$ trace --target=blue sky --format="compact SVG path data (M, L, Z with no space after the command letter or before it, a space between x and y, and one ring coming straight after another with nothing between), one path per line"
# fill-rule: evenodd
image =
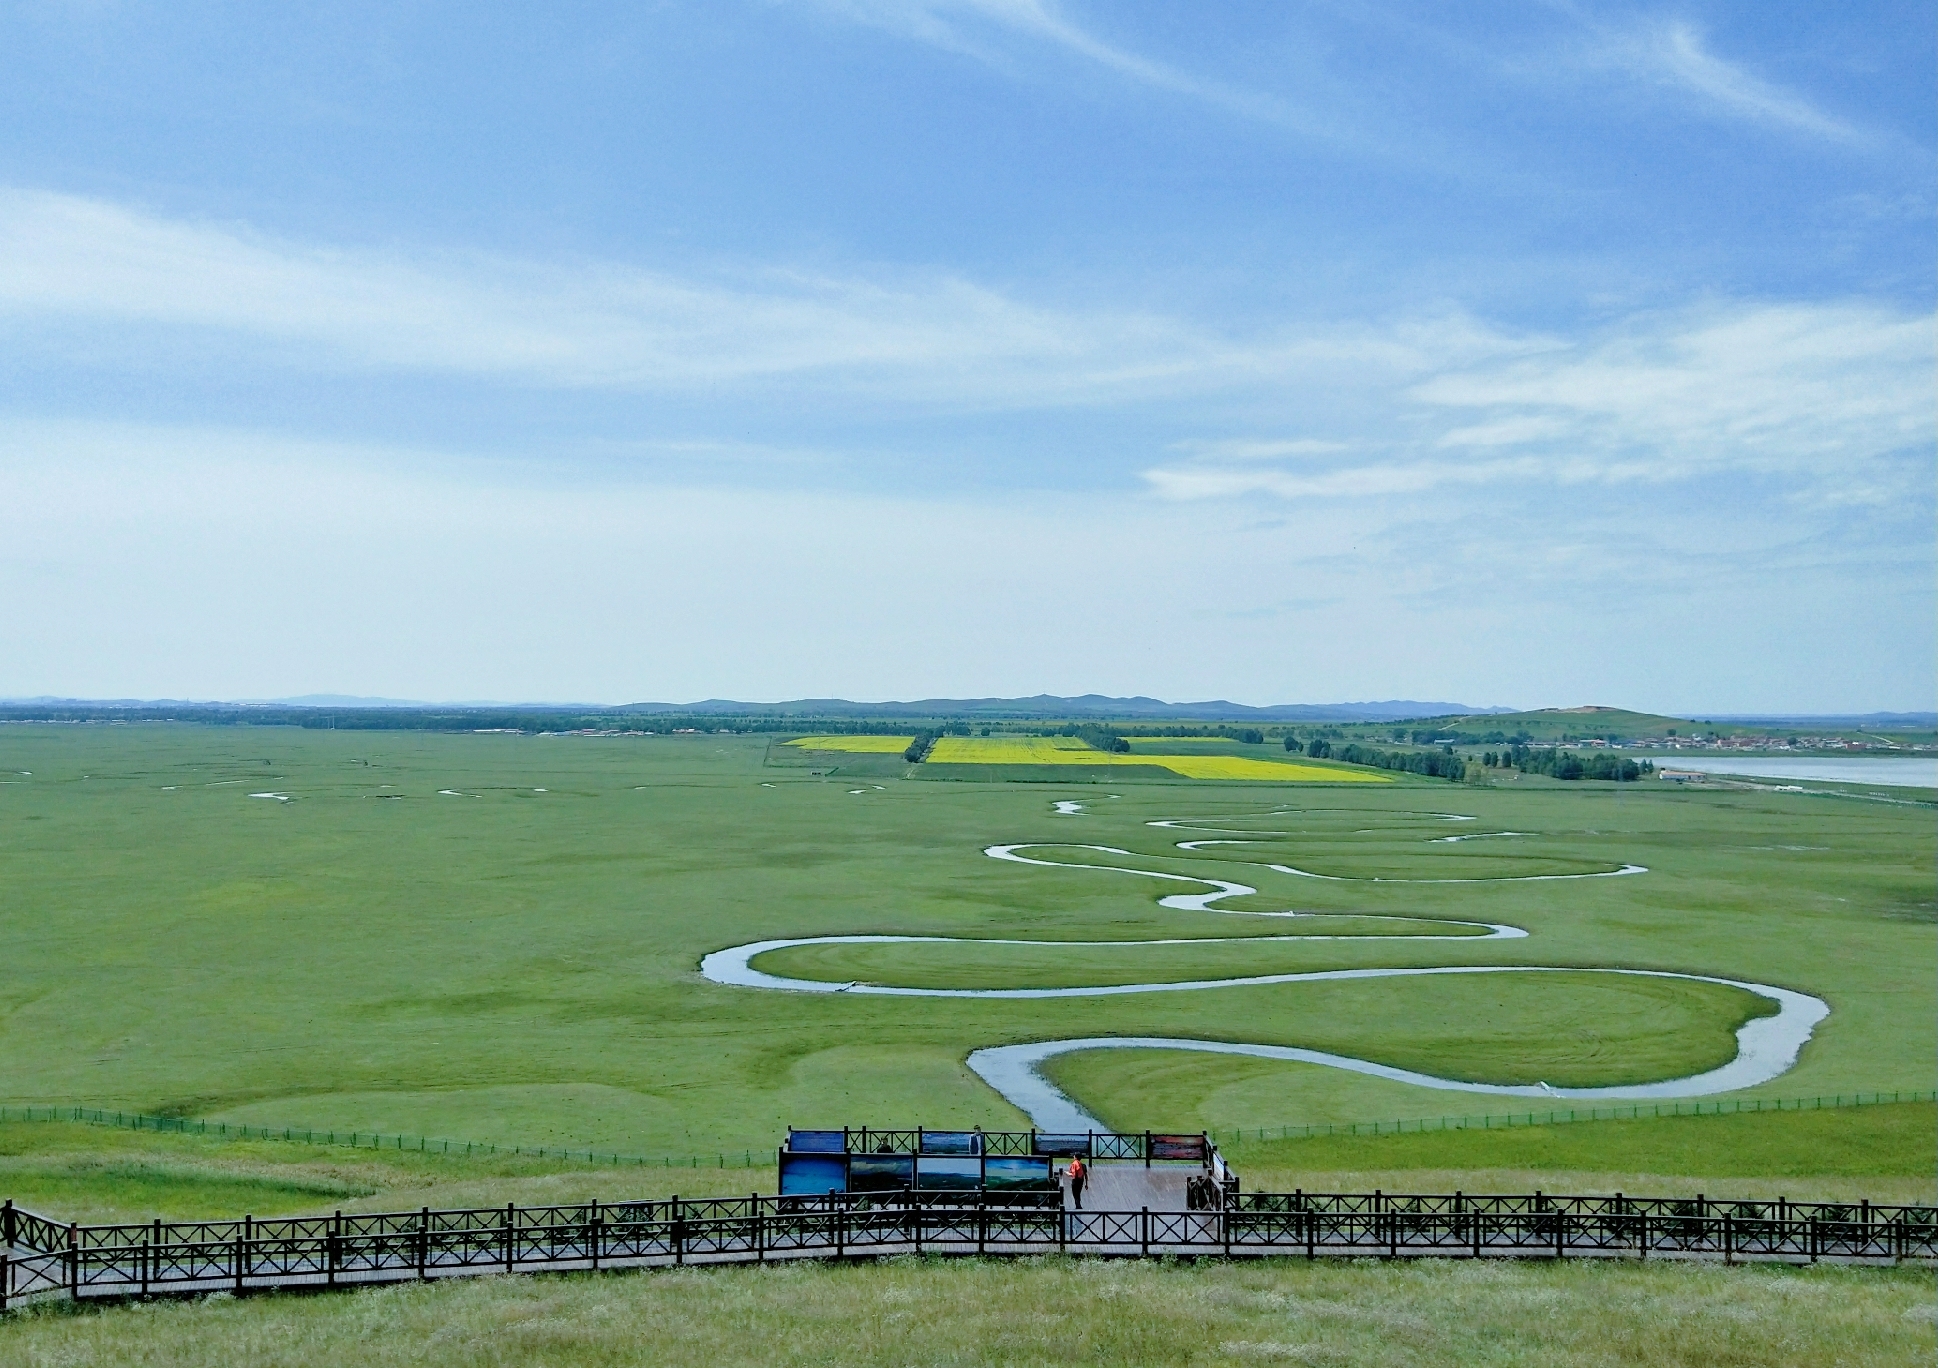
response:
M1412 697L1533 705L1597 702L1686 711L1929 709L1938 638L1933 441L1934 32L1929 5L1227 4L1215 7L1039 0L761 0L622 6L158 6L100 1L0 10L0 695L259 697L309 692L603 700L1108 692L1263 702Z

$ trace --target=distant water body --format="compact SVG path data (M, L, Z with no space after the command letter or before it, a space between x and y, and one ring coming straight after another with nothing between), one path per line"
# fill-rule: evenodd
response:
M1688 756L1653 756L1655 763L1662 768L1695 770L1709 773L1826 782L1867 783L1891 786L1938 788L1938 757L1820 758L1768 758Z

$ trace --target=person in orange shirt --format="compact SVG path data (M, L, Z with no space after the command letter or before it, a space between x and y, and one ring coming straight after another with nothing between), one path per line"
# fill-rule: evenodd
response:
M1080 1157L1073 1157L1068 1165L1067 1172L1073 1204L1076 1209L1082 1209L1082 1194L1087 1178L1087 1169Z

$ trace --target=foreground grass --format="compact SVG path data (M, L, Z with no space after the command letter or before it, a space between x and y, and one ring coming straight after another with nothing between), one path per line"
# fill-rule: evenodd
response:
M0 1321L0 1359L27 1368L118 1362L152 1365L357 1363L361 1365L906 1364L1346 1364L1623 1365L1899 1364L1929 1361L1938 1346L1930 1275L1918 1271L1756 1268L1661 1264L1413 1263L1110 1264L1048 1258L1015 1262L898 1260L872 1265L806 1265L472 1281L310 1297L285 1296L32 1312Z

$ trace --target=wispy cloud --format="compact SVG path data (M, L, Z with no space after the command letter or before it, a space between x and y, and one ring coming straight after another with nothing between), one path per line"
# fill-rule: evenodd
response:
M1710 50L1704 32L1686 21L1672 20L1626 31L1602 30L1600 59L1640 79L1695 95L1721 112L1768 126L1846 142L1864 142L1867 136L1855 126L1818 108L1805 96L1769 81Z
M816 8L845 19L866 24L1001 65L1005 61L984 35L990 30L1056 48L1145 86L1197 99L1242 117L1303 133L1333 137L1341 136L1339 128L1275 95L1200 76L1101 38L1049 0L810 0Z
M277 343L280 358L308 364L495 377L533 386L646 392L810 385L819 393L1011 409L1176 396L1348 373L1409 377L1515 347L1486 328L1459 316L1413 320L1398 325L1264 329L1244 337L1155 313L1042 306L948 274L908 272L888 278L837 277L771 268L699 278L601 262L549 263L457 253L418 256L292 243L241 228L167 218L112 203L44 192L0 191L0 314L119 327L131 323L241 335Z
M1199 414L1218 435L1168 441L1177 458L1148 471L1149 486L1169 498L1200 499L1259 492L1306 498L1375 497L1532 479L1561 483L1673 480L1724 469L1775 475L1822 498L1874 503L1905 491L1910 451L1928 459L1932 435L1933 320L1868 302L1728 304L1629 318L1585 336L1511 332L1459 314L1347 323L1261 325L1244 335L1154 313L1048 307L948 275L909 275L887 281L761 269L726 278L684 277L600 262L558 264L450 254L430 258L316 247L65 195L0 193L0 315L57 321L103 340L132 324L260 338L280 365L479 376L540 389L703 394L713 403L807 394L824 401L1004 411L1170 404L1167 422Z
M1927 495L1935 416L1929 378L1934 359L1934 320L1866 304L1714 306L1675 314L1642 316L1572 346L1546 339L1469 364L1453 364L1393 391L1396 419L1333 459L1299 442L1221 440L1184 447L1192 459L1146 471L1148 485L1165 497L1190 499L1264 493L1293 498L1364 498L1533 480L1554 486L1678 481L1727 472L1772 477L1821 504L1871 503ZM1308 458L1295 470L1262 466L1255 455L1297 446Z
M784 270L755 270L709 280L592 261L561 265L454 252L423 256L314 247L237 228L165 218L114 204L52 193L0 191L0 313L208 329L267 338L346 365L498 376L542 386L653 390L793 377L893 388L898 395L956 400L1082 401L1133 386L1200 385L1248 373L1257 355L1159 317L1118 311L1086 314L1035 307L951 275L911 273L893 280L828 277Z
M1189 439L1173 444L1173 449L1201 459L1248 461L1268 461L1334 455L1351 449L1350 444L1332 440L1309 438L1274 440L1246 439Z

